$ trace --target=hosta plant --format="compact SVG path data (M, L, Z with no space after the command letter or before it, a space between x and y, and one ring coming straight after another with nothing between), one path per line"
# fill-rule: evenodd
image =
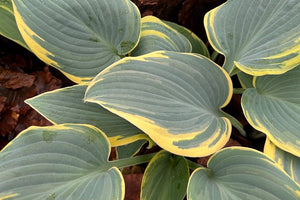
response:
M0 5L0 33L31 51L43 61L59 70L77 84L73 86L42 94L25 101L55 125L47 127L31 127L21 133L0 152L0 199L103 199L108 200L124 199L124 182L120 169L137 164L148 163L143 178L140 198L146 200L203 199L207 200L230 199L244 200L267 199L296 200L300 198L300 131L300 2L296 0L230 0L206 14L204 20L205 28L209 42L215 51L225 56L225 61L221 66L212 60L204 43L193 33L184 27L150 16L141 18L138 8L128 0L1 0ZM253 128L267 136L264 152L244 147L231 147L222 149L230 138L233 127L244 135L248 134L238 120L223 111L236 91L242 95L241 104L244 115ZM154 154L135 155L146 142L148 147L157 145L164 149ZM190 157L203 157L211 155L206 168L194 163ZM116 147L117 159L113 161L108 160L111 147ZM242 88L234 88L231 78L237 76Z

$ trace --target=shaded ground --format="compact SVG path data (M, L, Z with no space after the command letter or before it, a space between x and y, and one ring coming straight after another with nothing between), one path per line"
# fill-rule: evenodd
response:
M23 100L45 92L73 84L68 80L59 72L53 68L46 65L29 52L16 44L0 36L0 150L20 132L31 125L44 126L52 124L35 111L25 104ZM142 16L149 15L154 15L162 19L178 23L190 29L195 33L207 44L209 49L211 50L207 41L202 21L205 13L211 9L226 1L224 0L132 0L140 9ZM130 168L124 177L126 182L126 200L134 200L139 199L139 194L142 177L143 168ZM233 130L232 139L229 141L228 146L236 145L249 146L261 150L263 141L262 139L257 145L250 140L240 136L240 134ZM227 107L227 112L231 113L247 127L249 126L242 115L234 115L241 112L240 103L240 95L235 95L230 106ZM208 158L194 159L201 164L205 166Z

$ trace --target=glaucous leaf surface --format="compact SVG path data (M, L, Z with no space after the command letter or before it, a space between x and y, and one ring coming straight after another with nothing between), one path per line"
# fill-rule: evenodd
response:
M130 0L111 0L107 1L101 0L35 0L13 0L14 4L14 11L19 29L23 37L27 44L40 59L62 71L67 77L77 83L90 80L101 71L108 66L130 52L136 45L139 39L140 33L140 14L137 7Z
M243 94L241 102L244 114L249 123L256 129L266 134L273 143L280 148L299 157L300 155L300 99L300 64L299 66L281 75L268 75L260 77L255 77L253 82L254 88L248 88Z
M163 22L171 27L176 30L188 39L192 46L192 53L198 53L205 56L209 58L210 57L209 52L206 46L202 40L195 34L190 30L182 26L175 23L163 20L161 21Z
M147 139L148 137L143 132L127 121L96 104L83 101L85 91L87 87L86 85L78 85L47 92L27 100L26 103L28 104L50 121L55 124L71 123L82 124L89 124L95 126L105 133L108 137L112 146L117 146L127 144L140 139Z
M229 139L231 132L231 124L220 109L229 103L232 95L232 83L230 78L224 70L214 63L205 57L198 54L192 54L173 52L158 51L143 56L126 58L112 65L96 76L89 86L86 93L85 101L97 103L105 108L127 120L148 134L153 141L163 148L175 154L193 157L197 157L209 155L223 147Z
M152 200L156 199L169 200L182 200L185 196L189 178L189 170L188 165L184 157L174 155L166 151L162 150L154 156L148 165L145 171L142 182L141 191L141 200Z
M29 51L29 49L22 37L18 29L15 18L13 13L13 9L11 0L0 0L0 34L13 41L28 49Z
M300 56L300 0L231 0L205 14L205 26L209 40L215 50L225 55L226 59L224 67L230 73L233 69L234 65L246 73L257 76L269 74L281 74L295 67L299 64Z
M190 178L187 193L187 200L197 200L201 199L210 200L264 200L270 199L275 200L298 200L300 196L300 189L294 181L275 164L276 163L262 153L252 149L240 147L232 147L221 150L211 157L208 163L208 168L201 167L194 171Z
M282 168L285 171L289 174L292 179L300 185L300 158L294 155L282 150L275 145L268 139L267 138L264 148L264 153L266 154L279 164Z
M187 38L167 24L163 21L153 16L147 16L142 18L141 23L142 23L141 28L141 37L139 42L137 46L130 55L133 56L138 56L153 52L154 51L163 50L181 52L191 52L192 48L191 44Z
M124 197L124 182L120 171L116 168L109 164L108 159L110 152L110 145L105 135L98 129L92 126L86 125L65 124L48 127L32 127L24 131L0 152L0 199L17 199L39 200L43 199L52 200L66 200L81 199L90 200L94 199L117 200L122 200Z

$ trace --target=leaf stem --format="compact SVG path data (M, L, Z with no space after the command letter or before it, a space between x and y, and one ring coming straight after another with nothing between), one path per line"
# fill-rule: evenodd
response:
M243 127L243 126L237 119L230 115L224 112L222 112L223 116L229 119L233 127L235 127L239 132L242 136L246 137L247 135Z
M233 88L233 93L236 94L244 94L242 93L246 90L243 88Z
M211 60L216 61L217 58L219 54L217 51L213 51L213 53L211 55Z
M150 153L152 154L147 154L133 157L111 161L109 162L111 167L123 168L126 167L137 165L149 162L157 153Z

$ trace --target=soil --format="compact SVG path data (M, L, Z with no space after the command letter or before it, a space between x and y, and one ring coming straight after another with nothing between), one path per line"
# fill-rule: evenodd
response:
M74 84L58 71L52 67L46 65L30 52L4 37L0 36L0 150L23 130L33 125L38 126L47 126L52 124L23 102L24 100L47 91L53 90ZM140 9L142 16L150 15L154 15L162 19L174 22L184 26L188 28L198 35L207 45L210 51L211 49L207 40L203 24L203 18L205 13L226 1L224 0L132 0ZM138 171L131 168L124 177L126 184L126 200L135 200L139 199L139 194L142 177L143 167L140 167ZM235 145L246 146L262 150L264 138L258 141L253 142L251 139L242 137L234 128L232 137L227 146L231 146ZM240 95L234 95L232 102L226 109L231 114L241 121L246 128L251 129L249 125L241 114L237 115L235 113L241 113L240 102ZM193 160L205 166L209 157L205 158L200 158Z

